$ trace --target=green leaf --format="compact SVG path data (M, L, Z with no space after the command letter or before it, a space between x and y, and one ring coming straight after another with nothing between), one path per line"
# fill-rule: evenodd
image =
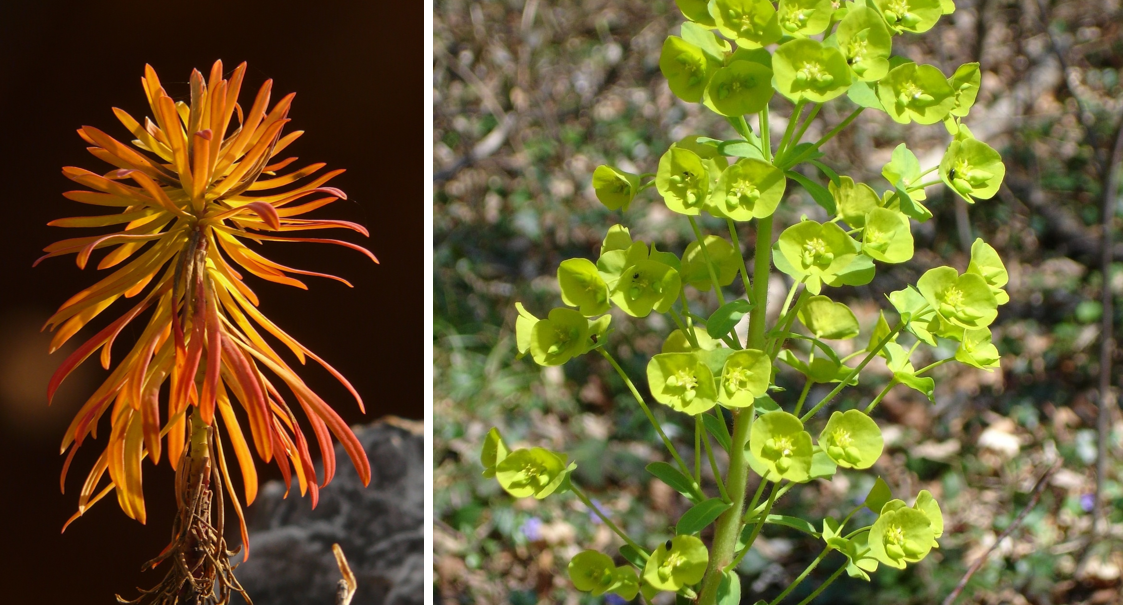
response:
M719 401L729 408L741 408L751 406L757 398L763 397L768 390L772 372L772 368L769 357L765 352L753 348L735 352L727 358L721 372L720 383Z
M708 0L674 0L677 6L685 17L701 25L709 27L714 27L715 23L714 19L710 14L708 10Z
M694 535L700 532L731 507L731 504L724 501L720 498L711 498L693 506L681 517L676 526L676 532L680 535Z
M813 456L812 463L810 469L810 478L816 479L818 478L829 479L837 472L837 464L822 450L815 450Z
M816 160L809 160L808 162L818 169L829 179L831 183L830 186L840 186L840 177L836 172L826 165ZM836 195L831 195L834 200Z
M754 407L755 411L760 415L777 411L781 411L780 407L772 398L767 395L755 398ZM782 389L774 389L778 391Z
M644 260L625 269L610 295L611 300L620 308L628 314L635 317L645 317L654 310L661 313L668 311L679 295L681 283L679 274L672 266L649 260Z
M906 372L900 371L894 373L893 378L895 382L909 387L922 393L932 402L934 401L934 393L935 383L932 377L920 377L911 372Z
M898 210L907 216L918 221L923 222L927 221L932 218L932 213L923 205L918 202L919 198L924 198L924 193L921 189L912 191L908 191L902 187L900 181L895 188L895 199L898 204ZM923 196L917 198L913 195L918 192Z
M711 13L721 34L729 39L735 40L739 47L747 49L757 49L781 40L782 33L773 4L768 0L714 0L715 3Z
M929 520L934 539L933 547L938 548L937 539L943 535L944 527L944 519L939 505L928 490L923 490L919 492L913 507L923 512Z
M882 311L880 311L879 317L873 330L871 336L865 349L866 353L874 351L887 335L891 333L891 329Z
M662 346L661 353L692 353L695 349L685 334L680 328L672 331L666 339ZM714 350L722 346L722 342L711 338L704 330L701 326L696 325L692 327L693 332L700 349L706 351Z
M646 466L645 470L661 481L693 502L697 500L696 490L694 488L694 483L681 472L670 464L662 462L653 462Z
M619 224L615 224L608 229L599 252L599 257L604 256L608 251L621 250L628 250L632 243L632 241L628 227Z
M1009 277L1003 262L997 253L995 249L978 237L974 242L971 249L971 257L967 272L982 276L993 292L997 299L998 304L1002 305L1008 302L1008 294L1001 289L1008 283Z
M706 326L708 334L713 338L718 339L729 334L743 317L753 310L754 304L746 300L738 299L727 303L719 308L708 318Z
M690 285L701 291L709 291L711 287L711 276L707 262L709 257L720 287L725 287L734 281L743 262L738 252L728 240L715 235L704 236L707 256L696 240L686 247L680 266L680 273L682 282Z
M752 469L761 476L773 482L785 479L800 483L808 480L813 453L811 436L804 429L800 419L789 413L780 411L765 414L756 419L751 428L751 438L749 442L749 463Z
M707 200L706 209L713 215L738 221L745 221L755 218L763 218L773 214L784 194L786 185L785 174L770 163L752 158L744 158L724 170Z
M861 107L875 109L881 111L886 111L881 102L875 88L869 83L859 80L851 85L847 92L848 98L854 103Z
M710 183L708 170L704 166L702 158L696 152L674 145L660 158L656 179L656 187L669 209L677 213L692 216L699 214L709 193Z
M892 153L891 161L882 167L882 174L886 180L892 184L911 182L921 176L921 166L915 154L904 143L898 145Z
M714 406L718 397L712 372L694 353L664 353L653 356L647 367L647 376L651 392L655 400L677 411L693 416L705 412Z
M814 182L798 172L792 171L786 171L785 176L799 183L812 197L817 204L824 208L830 217L835 216L836 212L836 203L829 190Z
M704 104L720 115L731 117L739 117L748 114L754 114L766 107L774 92L771 80L773 74L771 68L752 61L736 60L716 71L711 77L704 96Z
M863 183L857 183L849 176L840 176L839 181L828 186L829 191L836 202L839 215L851 228L863 228L868 212L879 207L880 199L871 187Z
M493 427L486 436L482 449L480 461L482 465L485 469L482 475L486 478L490 478L495 477L495 467L508 456L510 450L501 437L497 428Z
M738 574L734 570L723 573L723 577L719 584L717 595L717 605L740 605L741 586Z
M572 358L581 354L587 350L588 328L588 321L580 312L570 309L556 308L549 313L548 318L535 323L531 333L529 350L536 363L543 366L555 366L564 364Z
M821 535L814 525L802 519L796 517L771 513L766 518L766 524L782 525L810 535L819 539ZM759 514L747 523L756 523L762 520Z
M883 450L884 442L879 426L866 414L858 410L849 410L845 412L834 411L818 440L828 457L841 467L860 470L869 468L877 461Z
M664 43L659 61L660 70L667 80L670 88L677 97L689 103L698 103L702 98L709 78L720 67L721 62L690 42L675 36L669 36Z
M865 498L864 503L867 508L876 513L880 513L882 508L892 497L891 491L889 487L883 479L879 477Z
M703 423L706 429L717 441L724 451L729 452L731 439L730 433L725 422L722 418L722 413L717 411L712 414L702 414Z
M805 327L816 337L820 339L845 339L857 336L859 332L858 322L849 307L841 303L834 302L826 296L820 295L808 299L797 313L798 318Z
M709 29L691 22L681 23L681 37L687 42L699 48L713 59L721 63L731 50L730 44L717 36Z
M967 116L976 99L981 83L981 75L979 63L968 63L960 66L948 81L954 91L955 103L950 112L951 116L963 117Z
M584 258L564 260L558 267L557 276L563 302L570 306L578 307L581 314L588 317L600 315L608 311L610 307L608 286L600 275L594 263Z
M503 489L516 498L533 497L541 499L561 488L569 469L565 466L566 455L536 447L529 449L522 449L514 451L496 465L496 478Z
M702 541L694 536L679 535L657 548L651 555L646 564L643 575L644 581L656 589L675 592L686 586L694 585L701 581L706 570L708 561L708 552Z
M720 154L742 158L751 158L764 161L764 156L759 146L747 141L739 139L740 140L730 140L721 142L718 146Z
M521 356L528 352L531 344L533 327L541 320L528 312L520 302L516 302L515 306L518 312L516 323L516 333L517 349Z
M643 570L647 561L647 555L643 554L632 546L627 544L619 547L618 550L622 557L630 563L638 568Z
M639 176L629 173L607 165L600 165L595 170L592 177L592 182L597 199L610 210L627 210L638 191L640 186Z
M775 79L775 86L781 94L794 101L804 99L818 103L823 103L845 94L851 85L853 76L846 60L840 50L810 39L794 39L779 46L774 52L772 65Z

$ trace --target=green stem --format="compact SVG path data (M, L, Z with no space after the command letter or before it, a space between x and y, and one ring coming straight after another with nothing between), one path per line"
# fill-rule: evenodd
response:
M728 572L736 566L750 549L764 526L772 509L772 507L777 497L780 484L774 483L765 507L764 511L743 548L724 569L724 572Z
M830 551L830 547L826 546L822 551L798 577L779 595L769 604L774 605L779 603L797 587L815 568L820 562Z
M890 391L893 388L898 385L897 381L892 379L892 380L874 399L864 410L864 414L870 414L873 410Z
M772 164L773 160L772 155L770 139L769 114L768 106L760 111L758 115L759 119L759 132L761 133L762 145L762 150L766 161Z
M740 116L736 117L728 117L727 120L735 130L745 141L750 142L752 141L751 132L748 124L744 116Z
M805 383L795 408L794 415L799 416L812 384L812 379L808 378Z
M703 442L719 493L724 502L730 503L730 499L722 479L713 451L709 436L704 428L703 437ZM702 414L696 414L697 425L703 425Z
M604 514L593 503L571 480L570 483L570 490L590 509L615 533L625 542L647 558L648 553L644 549L644 548L635 542L617 526Z
M790 117L787 127L779 144L776 156L779 158L783 158L789 146L790 139L807 102L805 99L800 99L797 103Z
M939 169L940 165L938 165L930 168L916 176L913 179L905 181L905 186L911 186L915 182L925 176Z
M752 290L749 279L749 273L747 267L745 258L742 253L741 244L738 238L735 224L732 219L727 219L728 230L741 262L739 269L743 284L746 296L749 300L752 294Z
M613 357L602 346L596 350L605 357L623 380L642 409L648 419L677 463L684 475L690 477L691 472L678 453L675 447L665 433L631 380Z
M726 485L733 505L717 520L709 564L701 589L700 604L716 604L719 585L726 568L730 563L740 534L740 523L744 506L749 467L743 449L749 439L755 411L752 407L741 410L735 414L735 423L731 441L730 458ZM751 314L747 343L750 348L762 349L765 344L765 328L774 215L758 220L755 242L754 275L752 286L756 306Z
M911 191L925 188L930 186L939 184L943 183L941 179L933 180L916 186L909 187Z
M789 147L791 148L799 144L801 139L817 115L823 104L816 103L797 131L792 140Z
M946 359L940 360L935 362L916 371L914 375L918 376L935 368L945 363L954 361L956 357L951 357Z
M680 330L684 333L686 338L694 349L700 349L697 339L693 330L688 327L674 308L670 308L669 312L673 320ZM691 324L690 315L689 317L687 323ZM686 308L686 298L683 302Z
M818 596L842 574L846 570L847 562L846 562L835 571L829 578L807 597L797 605L807 605L810 601Z
M704 237L697 224L693 216L687 216L697 240L705 260L710 278L720 306L720 307L726 304L710 254L705 244Z
M870 351L867 357L855 368L848 375L844 380L838 383L836 387L815 406L811 409L805 415L801 417L801 421L805 422L810 418L834 397L849 383L856 377L859 373L875 356L880 350L904 328L906 324L900 320L898 325L882 339L876 347Z
M701 435L703 428L701 416L697 415L695 418L695 450L694 454L695 478L696 483L701 489L703 484L702 481Z
M802 307L804 303L810 296L808 290L803 290L797 300L797 302L784 318L778 320L778 324L771 330L770 334L777 334L780 327L780 334L788 334L791 327L796 318L796 314ZM770 356L771 360L776 359L777 355L780 351L780 347L786 339L778 337L779 338L772 338L767 347L767 351Z
M647 189L655 186L655 180L651 180L640 185L637 191L638 194L643 191Z
M787 159L786 166L782 169L788 169L802 162L817 152L822 145L834 137L840 132L854 121L865 108L859 107L854 111L843 121L826 134L811 147L807 149L794 159Z

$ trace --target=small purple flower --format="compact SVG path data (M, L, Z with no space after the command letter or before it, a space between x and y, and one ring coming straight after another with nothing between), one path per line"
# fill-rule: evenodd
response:
M537 517L531 517L520 526L519 531L531 542L542 540L541 526L542 528L542 521Z
M1082 508L1085 512L1091 512L1095 505L1095 499L1093 494L1088 493L1082 495L1080 499L1080 504Z
M596 523L600 523L601 519L594 510L590 510L589 515L591 522ZM591 499L591 502L595 508L603 513L605 512L604 506L596 499Z
M605 602L608 605L625 605L629 603L625 599L620 596L616 594L611 593L604 596Z

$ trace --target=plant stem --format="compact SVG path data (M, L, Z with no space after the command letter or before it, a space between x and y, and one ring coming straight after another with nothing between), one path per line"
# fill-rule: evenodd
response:
M907 324L901 320L896 327L884 337L876 347L870 351L867 357L855 368L827 395L815 406L811 409L805 415L801 417L801 421L805 422L810 418L834 397L849 383L856 377L859 373L891 339L898 335Z
M798 144L810 125L817 115L823 104L817 102L809 113L793 137L789 147L791 148Z
M689 330L689 328L674 308L670 308L669 311L673 320L680 330L684 333L686 338L693 348L697 349L700 348L696 337L693 328ZM686 300L683 300L685 308L686 306ZM690 316L687 322L691 323Z
M704 428L703 437L704 445L714 477L717 487L724 502L730 503L730 498L727 492L714 456L712 447L708 433ZM696 414L697 424L703 425L702 414Z
M794 415L799 416L812 384L812 379L808 378L805 383L795 408Z
M748 478L748 466L743 449L749 438L755 410L751 407L741 410L735 414L735 424L731 442L730 459L726 485L733 505L716 522L711 557L701 590L700 604L716 604L718 590L725 568L730 564L739 535ZM768 280L770 272L773 225L774 215L758 220L755 244L754 277L752 285L756 307L752 310L747 342L749 347L761 349L765 346L765 326L768 295Z
M708 272L716 294L720 307L726 304L717 276L716 271L709 252L705 244L704 237L697 224L694 217L687 216L696 238L707 266Z
M870 414L876 406L889 392L893 388L898 385L897 381L892 379L888 384L873 400L864 410L864 414Z
M911 186L915 182L927 175L939 169L940 165L935 165L910 180L905 181L905 186Z
M702 488L702 481L701 434L703 428L701 415L695 416L695 450L694 454L695 478L697 485Z
M793 159L787 159L786 166L780 168L788 169L800 163L817 152L821 146L835 136L854 121L865 108L859 107L854 111L843 121L831 130L809 148L804 151L797 157Z
M762 144L762 150L766 161L773 163L770 139L769 114L768 106L759 111L759 130L761 134Z
M648 555L644 548L635 542L619 528L604 514L591 501L571 480L570 483L570 490L590 509L615 533L630 546L644 555Z
M750 142L752 141L751 132L748 124L744 116L740 116L736 117L728 117L727 120L735 130L745 141Z
M951 357L946 359L940 360L935 362L916 371L915 374L916 376L920 375L937 367L945 363L950 362L955 360L955 357Z
M772 509L772 507L778 495L780 484L774 483L766 503L765 508L746 543L742 549L724 569L724 572L728 572L735 567L743 558L752 546L765 524Z
M830 551L830 547L826 546L822 551L798 577L779 595L769 604L774 605L779 603L797 587L815 568L820 562Z
M801 99L796 105L790 117L787 127L779 144L777 154L777 158L783 158L789 146L790 139L807 102L805 99Z
M797 605L807 605L810 601L818 596L842 574L846 570L847 562L846 562L814 591Z
M613 357L602 346L596 350L605 357L614 368L626 384L668 450L676 461L682 472L686 476L691 477L690 470L683 461L678 452L665 433L631 380Z
M808 290L803 290L798 298L796 303L783 319L780 319L770 333L775 335L780 327L780 334L788 334L791 327L796 317L796 313L801 309L804 303L810 296ZM771 360L775 359L780 351L780 346L784 344L785 338L779 337L775 337L770 339L766 350L770 356Z
M736 227L733 220L727 219L728 229L733 243L738 253L741 263L739 270L742 280L746 296L749 299L752 295L752 289L750 284L748 271L745 258L743 255L740 242L737 235Z

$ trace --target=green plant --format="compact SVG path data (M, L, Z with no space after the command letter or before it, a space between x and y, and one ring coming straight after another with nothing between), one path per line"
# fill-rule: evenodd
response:
M496 428L489 433L481 458L486 473L514 496L540 498L571 491L623 540L621 566L599 551L582 551L570 562L569 574L578 590L650 599L661 590L704 603L739 603L741 586L735 569L767 524L789 526L824 541L824 549L774 602L783 601L831 551L840 552L847 561L803 602L808 602L842 574L867 580L880 564L899 570L926 557L943 533L942 512L930 492L921 491L910 505L894 497L882 478L844 520L774 513L778 498L799 484L832 477L840 469L868 470L883 452L883 435L870 414L891 389L901 384L933 398L931 370L952 360L986 370L999 364L989 327L1006 298L1007 271L995 250L978 238L965 273L945 265L925 272L914 284L887 295L896 323L880 314L863 348L842 356L827 342L859 337L862 328L850 308L822 293L828 288L870 284L877 263L902 264L914 257L911 223L930 220L925 187L944 183L969 203L995 195L1005 172L999 155L960 122L974 104L981 77L977 64L966 64L947 79L938 69L892 55L893 36L928 31L954 4L941 0L896 0L843 3L826 0L680 0L677 4L690 20L665 41L659 63L673 93L687 103L700 103L728 120L738 137L722 140L693 134L670 146L653 173L636 175L605 165L593 172L597 198L610 210L626 210L642 192L654 188L670 211L685 216L696 239L679 256L635 240L623 225L609 227L597 260L573 259L559 265L558 282L564 305L541 319L517 304L517 348L543 366L556 366L593 351L606 359L624 381L673 461L651 463L646 470L692 502L665 544L646 548L633 540L572 481L566 455L541 448L510 450ZM883 194L824 165L822 147L866 110L882 111L901 124L944 124L953 138L939 165L925 169L903 143L881 171L890 186ZM656 402L695 419L694 456L691 467L656 419L642 394L607 348L613 306L632 318L667 313L675 326L646 368L649 393ZM815 417L877 357L884 359L893 377L865 408L833 411L822 427ZM782 230L773 220L790 184L805 190L826 214L824 223L806 217ZM815 142L801 141L823 105L844 95L859 107ZM777 319L766 319L770 264L792 280ZM777 146L771 140L768 105L777 92L794 105ZM922 344L937 347L939 339L957 345L950 356L916 370L910 358ZM783 365L806 377L799 397L788 397L773 381ZM689 305L688 285L705 295L713 290L718 307L708 315L695 314ZM756 222L752 263L745 260L735 222ZM729 236L705 234L696 218L705 213L725 224ZM814 383L833 387L815 405L804 407ZM847 525L865 507L877 515L872 525ZM714 489L704 486L703 460L713 471ZM724 477L714 453L725 450L729 464ZM750 501L745 500L752 472L760 479ZM742 296L723 292L741 276ZM823 174L824 183L796 170L803 166ZM744 337L735 327L749 316ZM702 532L713 526L710 548ZM746 115L758 117L753 131Z

